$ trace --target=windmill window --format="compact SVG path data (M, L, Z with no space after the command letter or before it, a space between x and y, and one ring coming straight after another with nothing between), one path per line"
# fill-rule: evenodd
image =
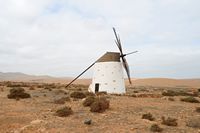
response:
M108 85L108 83L105 83L105 85Z
M101 75L104 76L104 74Z
M116 82L116 80L113 80L113 82Z
M114 74L114 72L111 73Z
M114 90L116 89L115 87Z
M96 70L99 71L100 71L100 69Z

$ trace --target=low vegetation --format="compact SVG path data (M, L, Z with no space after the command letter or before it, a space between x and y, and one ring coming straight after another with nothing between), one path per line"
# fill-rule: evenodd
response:
M200 107L196 107L196 112L200 113Z
M95 101L90 105L90 111L92 112L96 112L101 113L105 111L105 110L109 108L110 103L109 100L108 100L104 97L97 97L96 99L95 97Z
M198 93L194 93L196 92L192 93L183 91L178 91L168 90L161 93L163 94L161 95L166 96L198 96Z
M68 97L60 97L62 98L58 98L54 100L54 103L57 104L65 104L66 101L70 101L70 98Z
M9 94L6 96L10 99L18 99L22 98L22 99L26 98L30 98L31 97L30 94L26 93L24 89L19 87L15 88L10 89L10 94Z
M166 119L164 118L166 117L162 117L162 123L163 125L172 126L177 126L178 125L177 120L177 119L169 117Z
M162 129L159 125L156 124L153 124L152 126L151 124L150 131L155 132L162 132L163 131L163 127Z
M193 117L189 118L187 122L186 123L187 126L190 127L195 128L199 128L200 130L200 118L198 115L197 117Z
M93 96L88 96L88 98L87 96L85 100L84 98L83 105L84 106L87 107L85 106L89 106L95 101L95 97Z
M152 121L156 120L155 119L151 113L147 113L142 115L142 119L146 119Z
M81 99L85 98L86 96L83 92L77 91L75 91L71 93L70 96L70 97L74 98Z
M184 102L195 103L199 103L199 101L194 97L190 97L192 96L188 97L179 99Z
M56 116L62 117L66 117L72 114L73 114L73 112L71 108L72 107L64 106L66 107L62 107L58 109L55 113Z

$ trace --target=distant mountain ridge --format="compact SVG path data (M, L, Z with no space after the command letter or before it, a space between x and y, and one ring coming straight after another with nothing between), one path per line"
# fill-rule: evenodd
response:
M0 72L0 80L3 81L1 80L5 81L9 80L7 81L16 81L20 80L24 81L23 80L27 81L30 80L45 79L52 79L50 78L54 79L55 78L50 76L44 75L40 76L30 75L18 72L7 72L3 73L5 72Z
M143 78L139 79L135 78L137 79L132 79L133 84L131 85L134 86L148 86L165 87L196 87L200 88L200 79L181 79L163 78ZM36 82L55 83L62 83L66 84L70 82L73 78L62 77L58 78L59 77L53 77L46 75L37 76L35 75L30 75L18 72L9 72L3 73L5 72L0 72L0 81L5 81L28 82ZM91 83L91 79L79 79L74 82L76 84L83 84L88 85ZM129 85L128 81L126 79L126 85Z

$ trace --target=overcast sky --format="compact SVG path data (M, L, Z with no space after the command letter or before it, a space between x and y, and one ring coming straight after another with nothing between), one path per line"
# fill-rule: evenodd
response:
M71 77L78 74L107 51L118 51L116 44L114 42L114 35L112 29L114 25L120 35L124 52L130 52L136 50L140 52L127 57L131 72L131 77L141 78L156 77L179 78L200 78L200 0L0 0L0 72L21 72L29 74ZM83 76L86 77L92 77L92 69Z

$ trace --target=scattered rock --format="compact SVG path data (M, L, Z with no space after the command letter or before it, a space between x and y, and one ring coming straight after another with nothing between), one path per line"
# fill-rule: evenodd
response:
M70 97L75 98L82 99L86 97L86 96L83 92L75 91L71 93L70 96Z
M16 88L14 88L10 89L10 94L9 94L6 96L10 99L18 99L22 98L22 99L26 98L30 98L31 97L30 94L23 92L26 91L22 88L18 87Z
M93 122L92 121L91 119L85 119L84 122L84 124L89 125Z
M169 117L166 119L164 118L166 117L162 117L162 123L163 125L172 126L177 126L178 125L177 120L177 119Z
M150 130L153 132L162 132L163 130L164 129L158 126L160 125L154 124L152 126L151 124Z
M73 112L71 108L72 107L64 106L66 107L62 107L57 110L55 114L57 116L62 117L66 117L72 114L73 114Z
M109 108L109 101L104 97L99 97L97 98L96 98L94 102L91 104L90 109L91 112L96 112L100 113L105 111L105 110Z
M148 114L143 114L142 117L142 119L146 119L152 121L156 120L155 119L151 113L146 113Z

